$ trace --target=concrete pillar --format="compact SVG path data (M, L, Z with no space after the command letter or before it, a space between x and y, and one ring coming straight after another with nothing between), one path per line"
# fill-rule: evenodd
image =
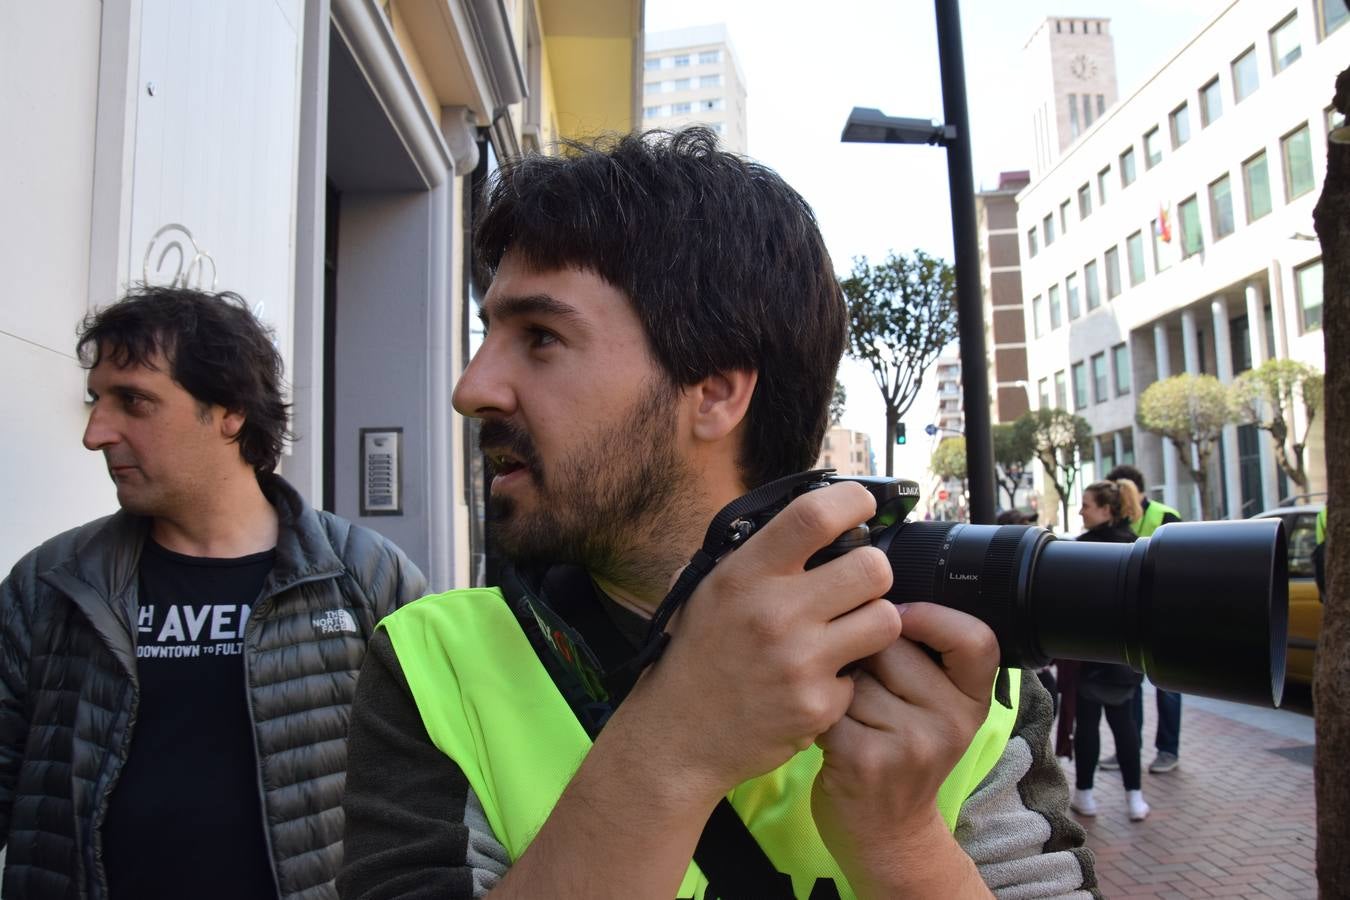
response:
M1245 295L1249 329L1251 359L1254 369L1267 360L1268 341L1264 314L1265 302L1263 286L1259 282L1247 285ZM1263 509L1273 509L1278 503L1278 481L1273 451L1269 434L1264 432L1258 435L1259 439Z
M1161 438L1163 469L1162 499L1164 503L1175 508L1178 504L1177 461L1177 449L1168 438ZM1158 382L1171 376L1169 344L1166 325L1162 320L1153 325L1155 354Z
M1182 321L1183 371L1190 374L1200 374L1203 364L1198 339L1198 330L1195 312L1192 308L1182 312ZM1202 507L1199 486L1193 483L1192 492L1192 503L1195 517L1199 518ZM1194 471L1196 461L1193 453L1189 447L1182 451L1187 455L1189 468Z
M1117 431L1113 433L1113 457L1118 465L1122 464L1123 448L1122 431Z
M1217 378L1226 385L1231 384L1234 376L1232 360L1232 351L1228 304L1223 295L1216 295L1211 302L1211 312L1214 330L1214 346ZM1228 511L1228 518L1243 518L1241 484L1236 425L1231 424L1224 427L1222 434L1224 477Z

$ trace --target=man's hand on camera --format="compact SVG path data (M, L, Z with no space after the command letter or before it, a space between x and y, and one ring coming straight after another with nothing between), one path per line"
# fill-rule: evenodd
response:
M914 603L903 608L902 638L857 666L854 696L846 714L817 741L825 758L813 789L812 806L818 830L859 896L988 896L973 864L958 847L937 810L936 797L941 784L964 753L987 714L1000 653L994 633L979 620L964 613L929 603ZM920 644L941 654L939 665Z
M682 775L705 787L712 802L738 784L776 768L836 723L854 699L854 680L843 671L850 662L870 656L893 644L900 631L900 617L893 604L880 598L891 585L891 572L883 554L872 547L856 550L806 572L803 565L812 554L874 513L873 497L859 485L847 483L813 491L794 500L741 548L724 559L706 577L671 624L672 642L615 717L641 710L665 742L664 752L677 752Z

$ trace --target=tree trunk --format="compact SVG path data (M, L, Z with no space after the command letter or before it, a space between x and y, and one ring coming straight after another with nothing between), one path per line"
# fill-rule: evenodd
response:
M886 413L886 437L885 470L886 477L894 477L894 450L898 429L899 415L895 408L888 406Z
M1318 834L1316 855L1319 895L1326 898L1350 895L1350 768L1345 764L1350 751L1350 513L1350 454L1334 451L1350 447L1350 144L1328 142L1328 175L1314 213L1315 229L1320 239L1324 266L1323 327L1325 360L1326 458L1329 491L1326 542L1326 597L1315 671L1316 748L1315 773ZM1350 114L1350 72L1348 68L1337 77L1334 106L1343 114Z

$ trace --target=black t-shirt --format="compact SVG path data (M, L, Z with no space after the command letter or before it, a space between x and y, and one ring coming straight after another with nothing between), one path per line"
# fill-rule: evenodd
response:
M114 788L102 827L102 856L112 899L192 898L202 900L276 897L277 893L265 838L256 753L248 705L243 660L244 626L275 560L273 550L235 559L196 558L176 554L148 540L140 562L137 656L140 696L127 759Z

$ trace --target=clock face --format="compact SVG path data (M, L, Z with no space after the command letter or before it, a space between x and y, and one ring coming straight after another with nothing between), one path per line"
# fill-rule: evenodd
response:
M1090 58L1081 54L1074 57L1070 64L1070 71L1076 77L1083 80L1087 79L1095 75L1097 71L1097 66Z

